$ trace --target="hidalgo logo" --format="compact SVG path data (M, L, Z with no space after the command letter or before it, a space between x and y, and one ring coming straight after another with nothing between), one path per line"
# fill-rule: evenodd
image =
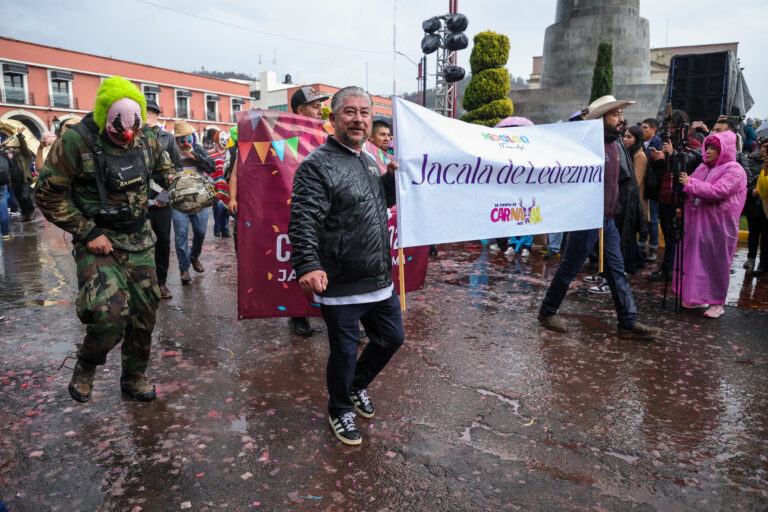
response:
M500 135L488 133L481 133L484 140L496 143L503 149L518 149L522 150L526 149L526 145L530 143L530 139L524 135L519 136L500 134Z
M495 223L500 222L513 222L520 225L536 224L543 221L540 212L540 207L536 205L535 197L533 197L529 206L525 205L522 196L517 203L495 204L490 214L491 221Z

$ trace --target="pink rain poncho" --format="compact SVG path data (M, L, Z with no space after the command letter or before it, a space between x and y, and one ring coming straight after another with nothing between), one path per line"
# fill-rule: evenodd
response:
M699 304L724 304L727 293L730 275L730 268L738 242L739 218L746 198L746 172L736 161L736 136L733 132L727 131L707 136L702 147L705 162L698 166L683 189L686 195L684 216L685 226L683 261L682 301ZM721 150L716 164L706 163L706 145L713 145ZM673 289L677 290L677 271L673 283Z

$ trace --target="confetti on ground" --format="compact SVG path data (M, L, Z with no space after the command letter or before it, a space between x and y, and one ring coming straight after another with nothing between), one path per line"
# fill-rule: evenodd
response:
M191 509L192 507L192 505L190 501L186 501L186 502L181 503L181 509Z
M534 420L532 419L533 420L529 420L531 421L523 425L526 426L530 426L534 424Z
M299 496L300 498L309 499L319 500L323 498L320 496L307 495L305 496Z
M247 472L241 475L240 474L240 478L244 480L248 480L248 479L252 478L253 474L249 472Z
M37 458L42 456L44 452L42 451L32 451L29 455L30 458Z
M221 418L221 414L215 411L210 411L208 414L209 417L214 418Z
M200 478L206 474L203 472L200 473L196 474L196 478Z
M174 351L168 350L170 351L165 351L161 353L161 357L173 357L181 355L180 352L176 351Z

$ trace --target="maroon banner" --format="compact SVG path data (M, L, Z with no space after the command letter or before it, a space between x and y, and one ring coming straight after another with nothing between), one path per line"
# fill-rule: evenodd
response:
M295 273L290 263L290 244L287 233L290 214L290 203L294 173L303 159L334 131L330 123L284 112L261 110L238 112L237 226L238 242L238 315L239 319L254 318L320 316L319 305L313 303L311 295L300 291ZM416 247L404 249L406 291L421 289L424 283L428 258L428 247ZM386 169L386 155L368 141L364 150L377 162L384 173ZM390 212L389 227L391 248L397 243L396 215L393 208ZM397 250L393 250L393 279L398 292Z

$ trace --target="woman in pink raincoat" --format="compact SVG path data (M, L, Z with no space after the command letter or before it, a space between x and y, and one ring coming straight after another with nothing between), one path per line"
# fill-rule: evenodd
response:
M736 161L736 134L730 131L709 135L704 141L704 161L691 176L681 172L679 180L685 193L685 224L682 290L683 307L708 307L705 316L715 318L722 315L730 278L730 268L738 242L739 226L739 217L745 201L746 189L746 172ZM675 272L674 289L677 289L677 272Z

